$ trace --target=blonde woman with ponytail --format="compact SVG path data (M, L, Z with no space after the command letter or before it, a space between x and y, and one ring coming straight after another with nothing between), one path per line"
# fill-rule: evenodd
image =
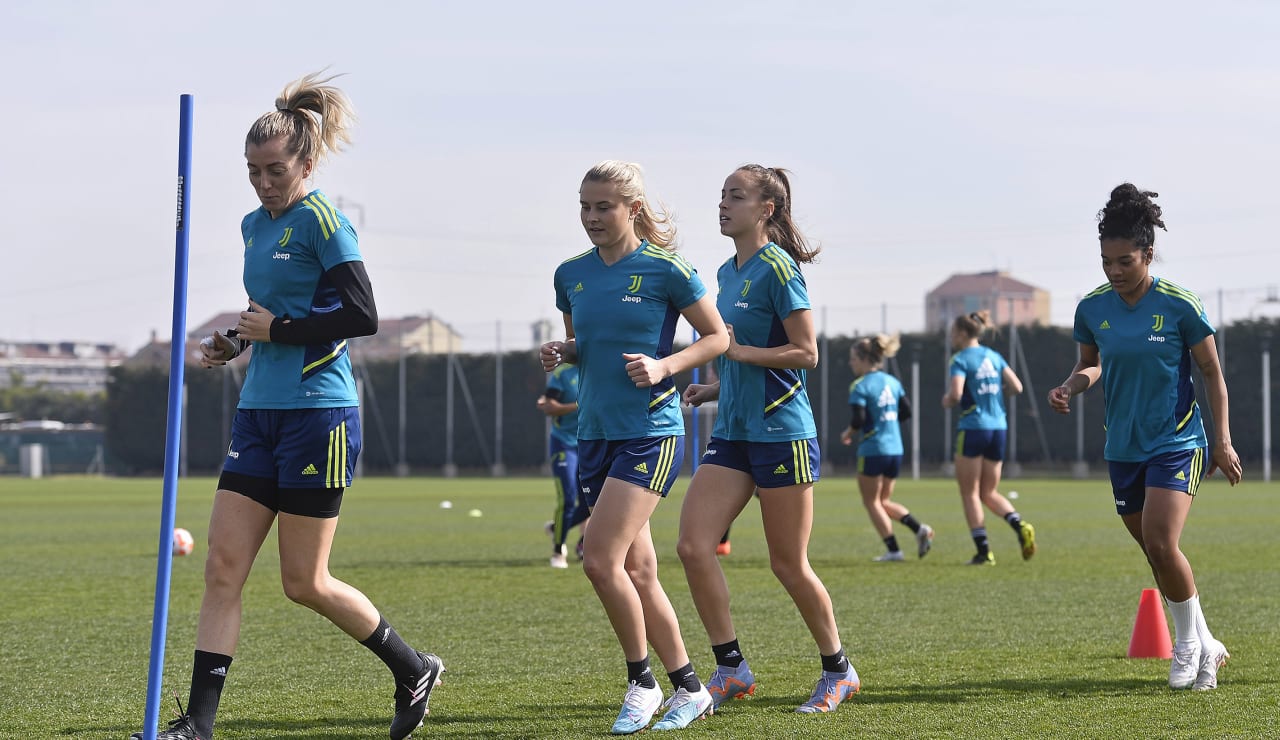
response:
M239 639L243 587L258 553L273 525L278 528L280 575L286 597L317 612L373 652L388 666L396 682L390 740L404 740L421 725L431 692L445 669L438 657L410 648L362 592L330 575L329 558L345 488L351 485L361 441L358 401L347 346L348 338L374 334L379 324L371 286L351 223L321 192L306 186L318 164L348 141L353 109L345 94L315 73L289 84L275 102L275 109L257 118L246 137L244 153L250 182L262 206L243 218L244 282L249 307L230 331L215 333L201 343L203 367L221 367L253 347L212 509L208 535L209 548L188 705L157 737L161 740L211 740L219 701Z
M852 445L857 440L857 480L864 506L873 525L886 547L886 552L875 558L875 562L897 562L905 559L892 530L892 520L898 520L911 529L917 542L917 554L921 559L930 551L934 532L930 526L916 520L905 506L890 499L899 475L904 449L900 423L911 419L912 407L900 381L883 370L885 360L896 355L900 345L898 336L880 335L855 340L850 351L850 366L855 376L849 395L851 422L841 435L842 445Z
M660 707L667 707L654 730L677 730L712 712L712 700L692 666L681 635L677 616L658 578L658 561L649 526L650 516L674 484L684 456L683 418L673 376L721 355L728 344L727 330L695 269L673 249L675 228L647 199L639 165L610 160L589 169L580 186L580 217L592 248L562 263L553 276L557 306L563 314L566 339L545 343L540 350L543 367L548 373L562 363L577 363L580 374L578 440L580 489L590 510L590 534L584 540L583 566L621 645L627 668L627 691L611 732L625 735L645 730ZM664 702L664 693L650 669L648 647L651 643L667 671L674 693ZM679 317L685 318L701 337L689 346L674 352L674 331Z
M1029 559L1036 553L1035 528L1020 516L1008 499L998 492L1007 433L1007 420L1004 397L1021 393L1023 387L1018 377L1000 354L979 341L992 327L989 312L984 310L957 317L950 330L950 342L954 354L951 360L948 386L942 400L943 408L959 408L954 464L964 512L977 552L967 565L995 565L995 559L990 549L984 521L983 505L1004 519L1016 533L1023 560Z

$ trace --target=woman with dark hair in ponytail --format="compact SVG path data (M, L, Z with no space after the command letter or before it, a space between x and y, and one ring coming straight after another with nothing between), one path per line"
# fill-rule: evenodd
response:
M980 344L979 340L992 326L988 311L983 310L957 317L951 328L950 341L954 354L951 360L948 387L941 402L944 408L959 407L954 464L965 516L977 550L969 565L995 565L994 555L990 551L983 510L984 505L1007 522L1017 535L1023 559L1030 559L1036 552L1035 531L1031 524L1023 520L1008 499L998 492L1007 433L1007 419L1003 397L1021 393L1023 389L1020 380L1001 355L992 348Z
M807 553L813 518L813 487L819 476L819 452L814 419L805 388L805 371L817 366L818 350L810 302L799 264L812 262L818 250L809 246L792 219L790 187L785 170L746 164L731 174L724 183L719 208L721 233L734 239L736 253L719 268L717 307L729 330L729 348L717 361L718 383L688 386L683 399L692 407L719 398L718 414L711 441L684 499L677 547L698 613L711 641L717 667L707 685L717 707L729 699L753 694L757 683L740 650L729 607L729 590L715 552L719 539L757 491L772 570L788 592L817 643L823 671L809 700L795 710L802 713L830 712L859 689L859 677L843 651L829 594L809 563Z
M1165 229L1161 208L1152 201L1158 195L1125 183L1115 188L1098 216L1102 267L1108 281L1085 296L1075 311L1074 338L1079 344L1080 358L1067 379L1048 394L1049 405L1058 413L1069 414L1071 397L1084 392L1100 379L1104 387L1106 444L1105 449L1117 513L1144 553L1172 615L1176 633L1169 679L1171 689L1216 689L1218 669L1230 658L1225 646L1210 633L1202 611L1192 569L1178 543L1201 479L1220 468L1232 486L1242 478L1241 462L1231 443L1227 390L1218 359L1214 335L1200 299L1190 291L1151 273L1156 228ZM1213 454L1206 456L1208 444L1191 377L1192 361L1200 369L1214 422Z

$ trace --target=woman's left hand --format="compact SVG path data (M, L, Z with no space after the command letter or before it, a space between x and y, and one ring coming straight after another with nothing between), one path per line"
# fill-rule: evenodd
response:
M1242 466L1239 458L1230 441L1214 445L1210 466L1206 477L1211 476L1215 469L1221 469L1230 484L1234 487L1242 478Z
M239 321L235 327L239 337L258 343L271 342L270 331L275 316L257 302L250 300L250 309L240 313Z
M644 388L651 387L669 376L666 367L661 361L643 354L623 353L622 357L626 363L625 368L629 377L638 388Z

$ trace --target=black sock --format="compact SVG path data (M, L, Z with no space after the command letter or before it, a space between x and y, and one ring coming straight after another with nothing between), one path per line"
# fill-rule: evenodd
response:
M984 557L989 553L989 549L988 536L985 527L979 527L971 530L972 538L977 548L979 556Z
M921 526L920 522L913 517L909 512L899 520L905 525L910 528L913 533L919 533Z
M639 661L626 661L629 682L633 682L645 688L657 688L657 683L651 671L649 663L649 658L647 655Z
M1015 511L1004 516L1005 521L1012 527L1015 532L1020 532L1021 516Z
M738 668L744 660L744 658L741 653L738 641L735 639L731 641L720 645L711 645L717 664L723 666L731 668Z
M380 622L371 636L359 642L369 649L383 661L397 679L406 679L421 672L423 665L422 660L415 649L410 647L387 622L384 618L380 617Z
M721 539L720 538L720 543L723 544L729 541L730 537L730 529L726 529Z
M891 535L882 539L889 552L898 552L900 549L895 535Z
M683 688L689 693L696 693L701 687L701 683L693 668L691 663L688 663L674 671L667 673L674 690Z
M233 659L232 656L196 650L194 659L189 699L186 709L197 735L205 740L212 738L213 728L222 690L226 679L227 671Z
M844 673L848 671L849 667L849 663L842 648L834 654L829 656L825 655L821 656L823 670L832 673Z

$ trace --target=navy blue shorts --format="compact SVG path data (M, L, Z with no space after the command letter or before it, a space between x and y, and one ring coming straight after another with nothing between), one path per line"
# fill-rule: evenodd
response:
M594 507L607 478L615 478L656 492L665 497L672 487L682 466L684 454L684 436L679 435L620 440L579 440L578 455L578 477L581 491L588 506Z
M820 478L820 452L816 438L783 442L762 443L730 440L712 437L701 464L717 465L748 473L758 488L777 488L814 483Z
M859 456L857 464L858 474L870 477L882 476L891 479L899 477L903 455L873 455L871 456Z
M1158 455L1145 462L1108 462L1117 513L1122 515L1142 512L1148 487L1178 491L1194 496L1204 475L1206 448L1197 448L1189 450L1176 451Z
M224 472L274 481L279 488L344 488L351 485L355 463L361 448L361 431L358 409L354 407L278 410L238 409L232 422L231 441L223 466Z
M986 429L963 429L958 431L955 447L955 455L968 458L979 457L994 461L1002 461L1006 444L1007 430L1001 429L990 430Z

